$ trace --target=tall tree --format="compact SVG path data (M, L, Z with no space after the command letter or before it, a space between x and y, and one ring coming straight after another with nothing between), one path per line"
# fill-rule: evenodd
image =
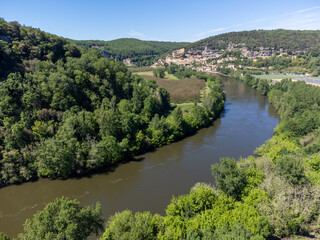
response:
M70 200L67 198L63 197L57 199L53 202L48 204L43 210L36 213L32 219L27 219L24 225L24 232L17 237L22 240L52 240L69 239L80 240L85 239L92 234L98 235L103 229L103 221L100 203L98 203L94 206L81 207L79 200Z

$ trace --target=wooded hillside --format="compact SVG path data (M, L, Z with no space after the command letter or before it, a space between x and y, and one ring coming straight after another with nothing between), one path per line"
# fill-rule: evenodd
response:
M69 41L85 49L96 48L103 52L107 55L121 61L122 60L130 57L133 63L139 66L145 66L150 65L154 62L161 56L175 49L181 48L187 45L189 43L181 42L172 42L150 41L145 41L137 39L131 38L123 38L114 40L110 41L90 40L77 41L73 39Z
M261 47L268 48L274 48L279 51L281 47L282 48L288 51L305 51L320 48L320 31L311 31L307 30L303 31L297 30L287 30L280 29L276 30L257 30L237 32L231 32L210 37L199 41L192 44L188 45L187 49L195 49L193 50L204 49L206 45L210 49L226 49L229 44L244 44L243 46L247 47L251 50L257 50Z

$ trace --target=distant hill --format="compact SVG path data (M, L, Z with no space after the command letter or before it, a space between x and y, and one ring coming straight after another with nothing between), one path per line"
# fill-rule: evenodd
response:
M131 58L131 62L139 66L144 66L152 64L155 61L162 55L175 49L181 48L189 44L185 42L173 42L151 41L145 41L137 39L131 38L122 38L114 40L110 41L90 40L80 40L82 41L74 40L69 41L85 49L94 48L98 49L103 52L106 56L114 58L118 60L122 60L127 58Z
M207 46L208 49L226 49L229 44L243 44L251 50L257 50L261 47L268 48L275 48L277 51L281 48L285 49L288 51L306 51L317 48L318 50L320 47L320 31L315 31L307 30L303 31L297 30L287 30L279 29L277 30L257 30L237 32L231 32L210 37L199 41L189 45L186 49L203 50Z
M35 28L23 26L16 22L7 22L0 18L0 82L11 72L18 72L22 73L30 71L38 61L50 61L55 62L60 59L64 60L68 57L76 57L80 56L80 49L70 43L65 39L52 34L47 33Z

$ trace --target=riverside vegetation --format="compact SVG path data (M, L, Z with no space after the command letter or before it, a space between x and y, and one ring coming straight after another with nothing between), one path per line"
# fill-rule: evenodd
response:
M206 74L206 79L209 91L201 104L194 103L188 112L183 113L180 107L171 106L169 93L163 88L159 88L154 81L146 80L128 71L124 64L101 56L98 50L81 50L63 38L12 22L8 23L0 19L1 48L0 97L0 186L33 180L39 177L64 178L85 172L106 170L135 155L180 139L211 123L213 119L218 117L224 106L224 95L220 80ZM101 230L101 211L99 206L84 208L80 207L78 202L62 198L49 205L25 224L25 233L18 236L22 239L82 239ZM2 233L0 238L7 238Z
M28 39L29 34L40 33L36 30L1 21L1 26L11 38L9 42L0 41L5 47L1 55L13 61L14 69L21 69L14 73L2 72L1 93L1 130L1 174L2 184L26 180L21 169L29 169L30 176L42 175L50 177L67 176L78 169L112 164L115 157L137 152L147 146L156 147L179 138L210 122L221 110L223 103L223 95L219 81L215 80L208 81L211 90L203 102L203 107L196 105L185 116L179 107L171 111L168 93L151 82L132 74L121 64L100 57L99 53L94 51L82 51L52 35L44 34L48 46L40 50L39 58L31 58L16 51L13 46L19 47L19 39ZM276 127L274 136L256 150L255 155L244 159L222 158L221 163L211 166L217 189L205 184L196 184L189 194L173 198L167 208L165 217L147 212L135 214L128 210L116 214L107 221L102 239L263 239L315 232L319 231L320 197L320 127L320 89L302 82L283 81L275 84L254 78L249 73L240 78L263 94L267 95L281 116L281 123ZM19 239L86 239L89 235L101 232L103 228L100 205L82 208L78 201L61 198L49 204L24 225L25 232L19 235ZM121 125L129 121L127 115L138 118L144 127L133 133ZM113 122L112 126L102 125L108 120ZM0 239L9 239L4 234L0 234ZM145 96L137 102L136 96ZM132 151L129 147L140 146ZM146 94L137 94L138 89ZM60 174L59 169L68 169ZM17 57L21 62L14 62ZM60 167L67 163L67 168ZM84 102L88 105L78 105Z
M110 218L106 225L106 231L101 239L127 239L133 236L137 239L264 239L312 233L317 233L320 227L319 223L320 205L319 197L320 191L320 166L319 154L320 148L320 115L319 111L320 97L320 88L303 83L287 80L274 84L255 78L248 74L241 79L262 93L268 95L270 101L277 109L281 117L281 123L276 127L274 137L269 140L255 151L255 155L238 161L230 158L222 158L221 163L212 165L212 172L216 182L217 190L205 184L197 184L188 195L173 197L166 210L166 216L152 215L147 212L134 214L129 211L118 213Z
M1 35L6 36L8 41L1 41L3 58L11 61L10 72L3 72L0 84L0 145L1 149L0 186L28 181L39 176L53 178L66 178L71 175L114 167L118 163L140 153L178 140L209 124L223 110L224 96L220 82L207 76L210 92L205 98L202 106L195 104L188 114L183 114L179 107L171 107L169 93L163 88L159 88L154 81L146 80L128 71L124 64L104 57L96 50L81 50L63 39L36 29L20 26L17 22L7 23L1 19ZM3 65L8 63L4 60Z
M255 155L239 161L228 158L221 159L221 163L211 166L218 190L205 184L196 184L189 194L173 198L167 208L165 217L147 212L134 214L129 210L112 215L106 225L106 229L101 239L264 239L316 232L319 228L319 213L320 209L319 194L320 173L319 168L320 134L319 128L320 120L318 107L320 100L319 88L300 82L293 82L286 80L272 85L268 84L267 93L271 102L275 105L281 117L281 122L275 130L275 135L263 145L256 150ZM37 236L37 229L43 229L44 223L37 220L40 212L34 216L35 221L30 220L25 225L25 233L20 236ZM259 81L247 75L241 79L256 89ZM51 225L46 227L46 232L53 233L58 231ZM62 217L65 221L72 225L75 220ZM47 215L47 208L42 214ZM94 222L100 222L98 217ZM100 230L100 224L96 229ZM95 207L91 207L92 212Z

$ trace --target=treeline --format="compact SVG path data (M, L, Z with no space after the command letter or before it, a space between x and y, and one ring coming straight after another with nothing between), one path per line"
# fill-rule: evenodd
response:
M156 61L165 54L175 49L181 48L188 44L184 42L173 42L151 41L145 41L137 39L131 38L123 38L110 41L88 40L80 40L82 41L74 40L70 40L70 42L85 49L93 48L97 48L101 51L117 60L121 61L127 58L131 58L132 63L139 67L152 65Z
M169 93L164 88L159 88L154 81L149 81L131 73L122 63L102 57L99 51L93 50L84 51L53 35L45 34L38 30L21 26L17 23L7 23L1 19L1 34L7 37L7 42L2 42L8 50L7 56L13 56L12 61L21 69L11 68L8 74L0 84L0 186L27 181L38 177L61 178L66 178L71 175L85 173L89 171L106 170L135 155L143 152L178 140L202 127L207 125L223 111L224 97L220 82L211 82L211 91L208 95L204 106L195 105L190 114L184 116L180 108L171 109ZM35 56L15 51L15 47L21 42L29 46L53 46L53 51L47 49L46 55ZM32 43L34 33L45 35L38 42ZM1 63L0 69L4 69L5 63ZM16 31L12 32L12 26L16 26Z
M165 73L167 70L168 74L171 74L175 76L175 77L179 79L183 79L194 78L201 79L207 82L214 81L212 82L216 81L220 82L221 81L220 77L218 77L214 75L203 72L197 71L195 70L184 66L171 63L169 64L165 63L163 67L162 67L147 69L145 70L152 70L153 72L153 76L156 77L163 78L165 77ZM136 68L139 69L144 69L142 68ZM134 73L134 69L133 67L133 71Z
M167 207L165 216L153 215L147 212L133 214L129 211L118 213L111 217L107 223L105 233L101 239L117 239L121 236L133 236L137 239L267 239L274 237L282 237L317 232L319 228L320 202L320 160L319 156L320 148L320 116L319 112L320 96L320 89L302 82L294 82L287 80L273 85L269 84L266 92L271 102L277 109L281 117L281 122L275 130L275 136L255 150L255 155L238 161L230 158L223 158L219 164L214 164L211 168L218 191L211 187L201 184L192 189L190 194L172 198L171 204ZM254 81L247 75L244 80L255 88L260 80Z
M206 72L197 71L187 67L175 64L170 63L170 64L165 65L166 72L167 70L169 74L172 74L179 79L194 78L196 78L204 80L207 82L212 82L216 81L220 82L221 80L221 78L215 75L204 73Z
M300 82L293 82L288 79L275 84L268 83L267 95L281 116L281 123L276 127L274 136L255 151L255 155L238 161L230 158L223 158L219 164L214 164L211 169L218 189L202 184L197 184L188 194L173 198L167 208L165 216L144 212L135 214L128 210L116 214L110 217L106 224L106 229L101 239L231 239L246 239L250 240L267 239L317 232L319 228L320 202L320 116L319 112L320 98L320 88ZM60 211L61 207L55 207L56 211L53 215L60 221L66 218L65 225L48 224L44 227L46 221L41 220L40 216L51 216L48 212L49 208L35 215L34 219L26 222L24 227L25 231L20 237L44 238L44 233L50 234L51 239L57 239L58 232L64 233L69 224L76 229L77 218L68 219L68 215L63 215L64 211ZM85 239L87 235L82 232L92 233L102 231L98 207L87 210L87 216L96 216L79 231L84 236L77 239ZM247 75L241 78L254 88L259 85L259 80ZM65 200L57 199L54 204L60 206L58 203ZM55 222L54 218L51 223Z
M276 109L281 118L281 122L274 131L284 133L288 137L301 137L311 132L320 126L320 114L318 104L320 104L320 91L319 87L309 85L302 81L292 82L292 79L285 79L279 82L273 84L271 80L260 79L252 76L249 72L243 76L238 75L238 79L242 80L257 91L264 95L268 95L270 101Z
M318 106L320 102L320 88L301 82L293 82L289 80L283 80L275 84L246 75L242 79L255 89L258 85L268 86L263 92L268 94L271 103L275 106L281 118L280 124L276 127L274 137L269 140L255 151L256 157L250 157L237 163L238 173L235 174L234 167L230 167L232 160L224 161L219 165L214 166L217 187L230 195L239 196L247 192L246 187L249 181L254 181L256 186L252 191L256 191L255 200L260 199L256 207L261 215L265 216L269 223L273 234L280 237L307 233L311 231L316 232L320 229L318 223L320 211L319 191L320 185L320 161L319 157L320 147L320 114ZM251 169L259 172L249 178L241 178Z
M4 80L10 72L19 72L23 74L26 72L33 71L37 62L47 60L55 63L59 59L64 60L68 57L80 57L80 50L73 45L68 43L65 39L33 28L22 26L17 22L7 22L0 18L0 81Z
M285 49L287 51L307 51L320 48L320 31L316 31L306 30L303 31L299 30L287 30L280 29L276 30L257 30L237 32L232 32L210 37L199 41L194 43L187 46L188 49L203 50L206 46L210 49L227 49L229 44L242 44L252 50L259 50L260 47L269 48L273 48L277 50L281 48Z

